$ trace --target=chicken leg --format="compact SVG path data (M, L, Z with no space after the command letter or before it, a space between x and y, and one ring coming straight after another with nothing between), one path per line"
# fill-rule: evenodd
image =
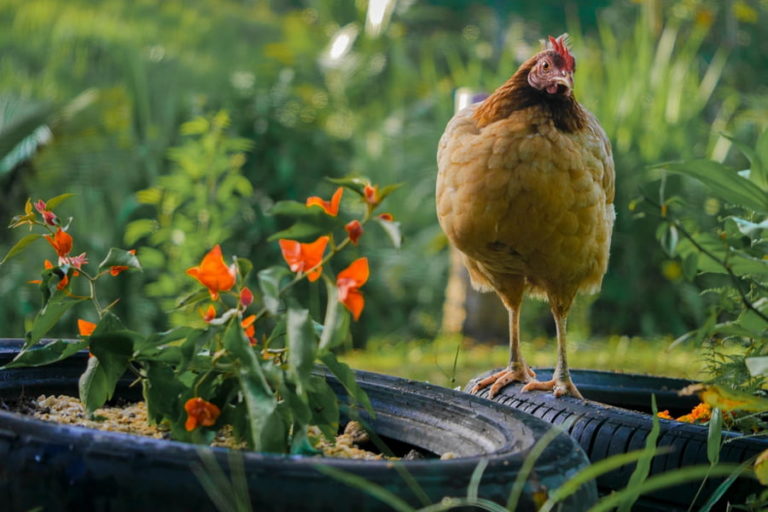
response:
M551 380L545 381L539 381L533 380L528 382L522 389L523 392L534 390L552 391L555 397L559 397L563 395L568 395L583 399L583 397L572 381L568 367L567 361L566 342L566 332L567 316L572 300L572 298L564 303L557 299L550 292L549 297L552 313L556 324L557 342L557 363Z
M520 279L513 279L504 290L496 290L508 311L509 317L510 347L510 356L508 366L504 369L491 375L480 381L473 387L472 394L490 386L489 398L493 398L501 388L512 382L521 382L528 383L533 381L535 373L525 362L522 356L520 348L520 312L524 287L524 281Z

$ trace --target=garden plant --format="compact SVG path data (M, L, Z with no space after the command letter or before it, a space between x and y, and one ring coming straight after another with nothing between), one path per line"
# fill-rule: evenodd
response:
M120 298L105 298L98 293L102 279L119 279L123 272L142 270L135 250L112 248L97 266L90 264L86 252L75 256L77 244L68 231L74 220L61 217L59 205L72 195L66 194L44 201L27 200L23 214L14 217L10 227L32 230L0 260L0 265L26 251L47 251L53 262L40 255L41 279L32 281L41 291L42 303L27 332L22 350L6 368L51 364L86 349L92 354L78 384L81 401L90 415L112 397L118 381L127 371L134 375L146 401L149 420L170 430L174 439L209 443L218 429L227 424L252 450L283 453L315 453L307 437L307 426L316 424L327 438L334 438L339 428L339 408L336 396L321 377L312 373L315 363L323 363L342 383L357 402L371 408L348 366L338 361L333 351L349 336L350 320L358 320L366 302L362 291L370 272L367 257L357 257L335 275L332 269L343 249L356 245L374 220L395 240L399 238L398 224L390 213L376 213L382 202L396 187L376 187L363 178L341 179L330 201L313 195L303 203L286 201L275 205L274 213L293 216L297 223L275 235L285 263L258 271L256 294L247 284L253 267L247 259L236 257L226 260L220 245L211 247L198 265L186 269L186 274L197 281L201 288L179 299L177 308L199 310L199 318L169 330L145 335L124 325L112 309ZM80 341L43 339L69 309L81 302L90 302L94 321L77 319ZM312 288L324 284L324 315L316 320L302 303L307 294L306 282ZM313 240L303 244L295 238Z

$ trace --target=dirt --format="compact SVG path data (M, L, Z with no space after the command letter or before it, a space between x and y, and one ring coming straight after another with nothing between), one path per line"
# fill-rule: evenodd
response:
M168 430L148 422L146 406L144 402L129 403L97 409L91 419L87 416L79 399L64 395L51 396L41 395L34 399L27 400L17 407L20 412L42 420L95 429L163 439L171 439ZM308 436L315 446L324 456L329 457L375 460L391 460L397 457L389 457L361 448L370 441L368 434L358 422L350 421L346 426L344 431L332 443L325 438L317 427L310 426ZM237 449L245 449L246 445L235 440L231 427L226 426L218 431L212 445Z

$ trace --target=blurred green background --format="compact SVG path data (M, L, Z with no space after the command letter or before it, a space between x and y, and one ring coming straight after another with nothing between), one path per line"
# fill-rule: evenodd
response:
M659 174L649 167L661 161L703 157L745 166L728 137L752 140L768 123L768 0L509 1L415 0L68 0L5 0L0 6L0 220L6 224L29 197L45 199L66 192L78 194L56 213L74 217L75 254L86 251L96 264L111 246L137 249L146 272L124 274L110 281L106 296L119 297L118 313L140 331L167 327L174 298L195 286L182 272L218 241L227 253L250 258L259 269L279 261L278 246L266 238L284 225L268 213L274 201L330 195L334 187L323 179L359 173L377 183L405 182L386 207L401 222L406 241L401 249L392 249L382 231L366 233L360 250L371 258L372 279L366 286L367 307L354 331L355 347L351 364L450 383L470 372L505 363L504 346L491 348L439 336L448 262L447 244L434 215L435 152L438 140L453 111L453 93L463 85L492 91L526 58L539 50L542 37L568 32L577 63L575 96L601 120L613 143L617 173L617 220L610 266L600 297L585 301L571 320L576 366L620 368L693 376L698 372L695 354L684 353L667 367L659 364L660 353L672 338L702 323L708 306L695 284L684 279L679 263L666 257L657 240L657 222L632 213L633 199L642 194L659 195ZM0 269L0 321L3 336L19 337L39 304L38 290L26 282L39 276L46 247L40 242L40 257L13 259ZM554 331L546 306L527 307L523 335L535 341L525 350L545 352L551 365L555 356L545 337ZM664 187L698 206L699 223L713 223L721 206L694 182L668 179ZM75 335L75 319L91 312L74 310L55 334ZM25 233L1 230L0 254ZM428 369L410 368L404 361L415 361Z

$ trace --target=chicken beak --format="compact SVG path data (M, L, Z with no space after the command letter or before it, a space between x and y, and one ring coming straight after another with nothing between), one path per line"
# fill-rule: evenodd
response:
M561 89L557 86L563 85L564 89L561 93L565 96L570 96L573 86L573 78L571 73L561 76L553 78L551 84L556 87L558 93Z

